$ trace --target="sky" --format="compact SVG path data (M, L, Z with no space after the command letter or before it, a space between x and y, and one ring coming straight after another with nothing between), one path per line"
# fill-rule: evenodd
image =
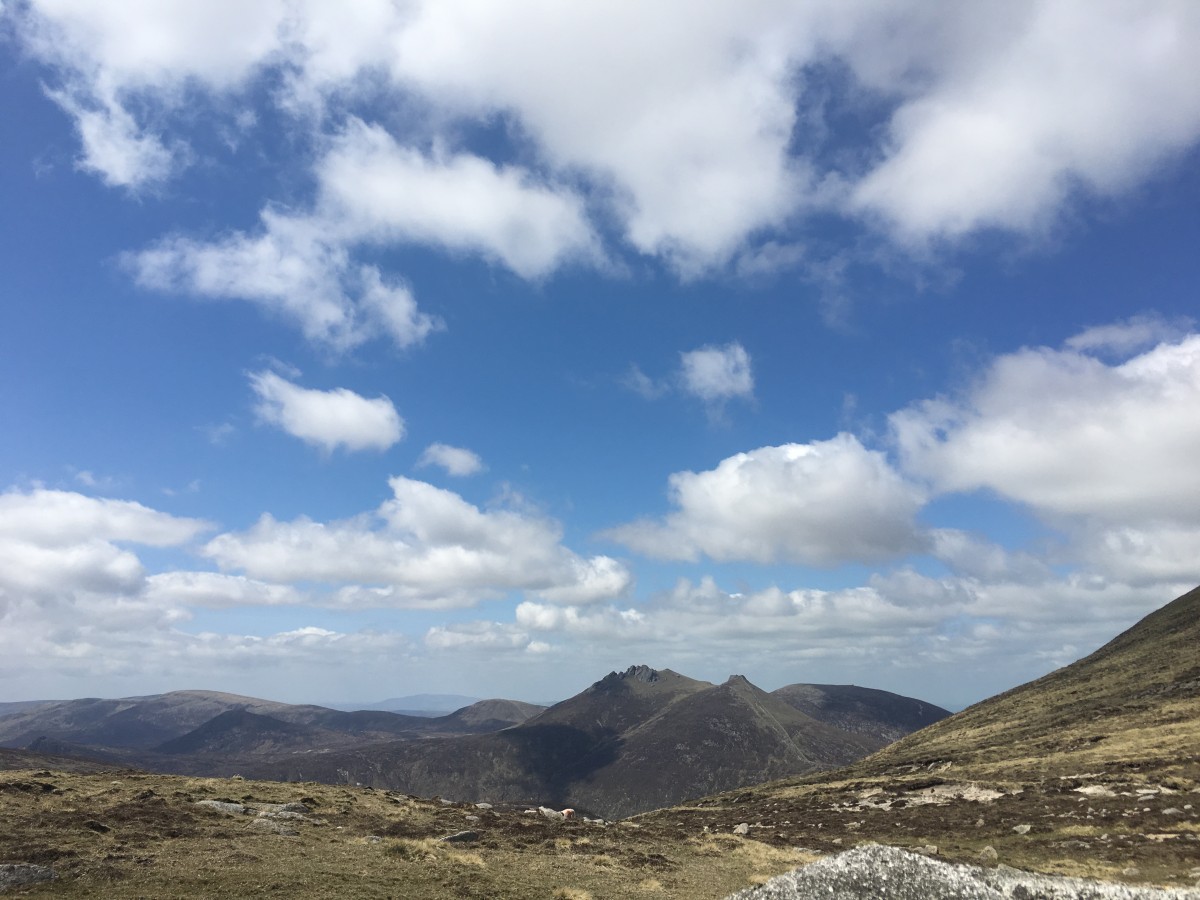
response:
M1200 581L1200 8L1191 0L779 0L543 3L532 0L253 0L0 0L0 700L114 697L200 687L294 702L365 702L429 691L554 702L635 663L718 682L737 672L767 690L794 682L859 683L959 708L1076 660Z

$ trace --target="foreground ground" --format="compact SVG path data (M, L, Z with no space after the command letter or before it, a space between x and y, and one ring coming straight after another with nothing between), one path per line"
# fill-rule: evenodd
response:
M364 788L182 777L111 771L88 773L27 769L0 772L0 863L34 864L54 870L54 881L10 889L9 894L117 898L218 896L489 898L557 897L566 900L636 897L720 898L827 853L874 841L935 852L941 858L1140 883L1192 886L1200 876L1200 790L1169 769L1035 784L968 785L934 776L790 786L785 793L755 789L618 823L556 822L520 809L486 809ZM438 839L471 830L477 838L457 844Z
M719 898L815 857L730 834L684 834L675 827L549 821L540 814L421 800L392 792L321 785L190 778L126 772L71 773L46 769L0 771L0 863L34 864L54 870L54 881L10 889L23 895L120 898L240 896L406 898L563 898L674 897ZM467 830L475 831L477 840L451 844L437 839ZM221 801L248 808L233 814L201 801ZM301 804L308 812L275 809L278 804Z

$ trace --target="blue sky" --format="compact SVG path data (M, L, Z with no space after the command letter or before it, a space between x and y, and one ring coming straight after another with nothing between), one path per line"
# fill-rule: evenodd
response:
M0 699L115 696L200 686L293 701L368 699L432 691L554 700L638 662L718 681L738 671L767 689L798 681L855 682L959 707L1071 661L1200 581L1200 337L1196 324L1199 255L1200 14L1192 3L779 3L642 6L363 2L347 12L304 0L210 3L8 0L0 5L0 492Z

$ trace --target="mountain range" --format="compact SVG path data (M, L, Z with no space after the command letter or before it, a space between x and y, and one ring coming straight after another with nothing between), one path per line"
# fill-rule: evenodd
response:
M834 767L859 759L898 737L949 714L936 706L889 693L851 686L791 685L769 694L738 675L719 685L642 665L611 673L576 696L548 708L507 700L483 700L440 717L412 716L377 710L340 711L312 705L292 705L208 691L183 691L117 700L86 699L36 706L0 717L0 746L22 747L175 773L356 784L476 801L557 804L613 819L744 784Z

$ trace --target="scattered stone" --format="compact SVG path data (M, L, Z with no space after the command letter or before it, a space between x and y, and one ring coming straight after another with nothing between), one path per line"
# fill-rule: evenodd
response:
M978 857L981 861L988 862L995 862L998 858L998 853L994 847L990 845L987 845L979 852Z
M258 830L265 831L284 836L298 836L299 832L295 829L269 818L255 818L249 822L248 826Z
M1131 866L1121 870L1121 874L1127 877L1135 877L1140 875L1141 873L1139 868L1135 866Z
M54 880L57 876L53 869L44 866L29 864L0 864L0 891L11 889Z
M246 814L250 811L244 805L237 803L218 800L202 800L197 802L193 805L203 808L209 809L230 815L241 815Z
M1175 816L1182 815L1182 810L1173 807L1162 810L1162 815L1169 816Z
M1115 797L1116 793L1107 787L1099 784L1093 784L1075 788L1075 792L1089 796L1096 797Z
M450 800L442 798L439 798L439 802L444 806L450 806L454 805L455 801Z
M297 812L282 810L265 809L258 812L258 817L263 818L279 820L308 821L308 816Z
M473 815L467 815L463 818L469 822L479 822L481 817Z
M439 842L456 843L467 843L479 840L479 834L474 831L463 831L447 836L441 838Z
M1032 830L1032 826L1028 824L1020 824L1013 827L1011 830L1020 835L1026 835Z
M489 803L484 802L480 803L476 803L475 808L483 810L489 810L493 809L493 805Z
M914 849L918 852L930 856L934 856L938 855L938 846L934 845L925 845Z
M735 826L732 833L739 835L748 835L750 825L744 822Z

